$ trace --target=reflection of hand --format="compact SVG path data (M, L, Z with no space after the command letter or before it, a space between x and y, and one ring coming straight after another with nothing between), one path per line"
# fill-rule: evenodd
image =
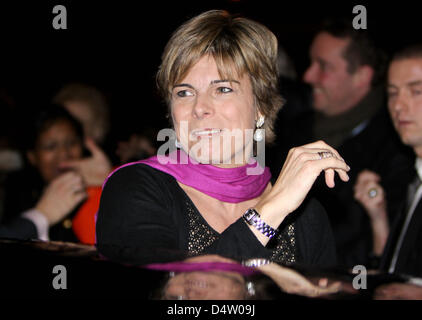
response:
M285 217L299 207L307 195L315 181L323 170L325 173L325 179L327 186L331 188L335 186L334 179L335 172L337 172L343 181L348 181L349 178L347 173L350 169L337 151L322 141L318 141L307 145L291 149L289 152L285 163L276 182L269 193L263 196L259 202L255 207L265 222L274 228L278 227ZM321 158L320 154L329 155Z
M111 170L111 164L109 160L105 154L95 143L91 138L87 138L85 144L88 150L91 152L92 156L86 159L70 161L66 161L60 164L60 168L70 168L74 169L79 172L82 176L86 185L89 186L101 186L107 177Z
M85 187L81 176L74 172L68 172L61 175L52 181L45 190L37 204L36 209L45 215L50 225L54 225L61 220L67 215L85 198L86 198Z
M261 266L257 268L263 273L271 278L283 291L287 293L301 295L309 297L317 297L331 294L339 292L341 286L341 282L335 282L329 285L328 284L328 280L324 278L319 280L318 285L313 284L311 281L292 269L286 268L274 263Z
M383 285L379 287L375 290L374 299L379 300L422 300L422 287L416 285L403 283L393 283L391 284Z

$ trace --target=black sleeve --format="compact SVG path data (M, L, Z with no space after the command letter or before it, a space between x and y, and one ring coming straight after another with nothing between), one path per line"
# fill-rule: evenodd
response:
M207 249L207 253L215 254L240 260L244 260L254 258L262 258L269 259L272 254L272 251L263 246L249 227L243 220L243 218L240 218L221 233L220 238L216 241Z
M166 185L154 173L152 169L145 169L145 165L133 165L119 169L109 178L102 192L96 225L97 248L103 256L122 263L142 263L146 252L151 252L156 248L177 249L179 245L176 230L169 192L165 192Z
M327 216L325 210L319 202L313 198L304 202L300 210L296 225L297 227L297 233L298 247L300 255L300 259L299 264L321 268L335 267L337 263L335 242L332 230Z
M0 225L0 238L19 239L24 240L29 239L33 239L38 237L36 227L31 220L24 218L20 217L12 220L9 223Z

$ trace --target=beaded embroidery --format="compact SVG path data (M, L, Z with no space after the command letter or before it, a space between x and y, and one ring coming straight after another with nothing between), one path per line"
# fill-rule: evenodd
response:
M186 201L186 205L188 218L188 252L193 255L200 255L215 241L219 238L219 234L203 221L203 219L199 212L195 209L189 201ZM270 248L273 252L271 258L272 261L276 261L285 264L290 264L296 262L296 250L295 227L293 222L281 229L279 233L268 243L267 248Z

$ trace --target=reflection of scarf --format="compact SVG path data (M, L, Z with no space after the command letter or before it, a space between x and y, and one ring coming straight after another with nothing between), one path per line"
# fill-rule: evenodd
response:
M157 156L124 165L125 166L140 163L142 163L173 176L176 180L183 184L191 187L223 202L238 203L258 197L262 194L271 178L271 174L268 167L263 170L262 174L255 175L247 174L247 170L255 169L258 164L255 162L239 167L229 168L222 168L207 164L200 164L193 160L183 151L178 149L177 151L172 153L164 158L172 161L165 164L160 163Z
M182 272L207 271L218 271L235 272L245 276L249 276L258 272L254 268L248 267L242 265L237 263L217 262L185 262L181 262L161 263L153 264L149 264L143 267L148 269L155 270L163 271Z

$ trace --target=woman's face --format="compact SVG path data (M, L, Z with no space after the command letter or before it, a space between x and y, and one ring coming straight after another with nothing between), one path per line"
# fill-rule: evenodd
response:
M208 272L196 271L194 272L184 272L176 275L169 280L164 290L164 297L169 300L176 300L180 299L189 300L235 300L244 299L246 295L245 282L241 276L232 272L224 272L210 271Z
M67 120L60 120L52 125L46 130L42 132L39 136L34 150L28 153L28 157L30 161L39 171L45 182L49 183L63 172L59 165L62 161L81 159L83 150L82 147L82 143L73 126Z
M254 97L249 76L245 74L241 77L237 76L233 79L221 79L214 59L210 56L206 55L199 60L189 71L184 79L174 85L171 97L171 111L177 138L187 152L201 163L211 163L223 167L239 166L245 164L251 154L253 146L252 138L256 120L258 116L254 102Z

